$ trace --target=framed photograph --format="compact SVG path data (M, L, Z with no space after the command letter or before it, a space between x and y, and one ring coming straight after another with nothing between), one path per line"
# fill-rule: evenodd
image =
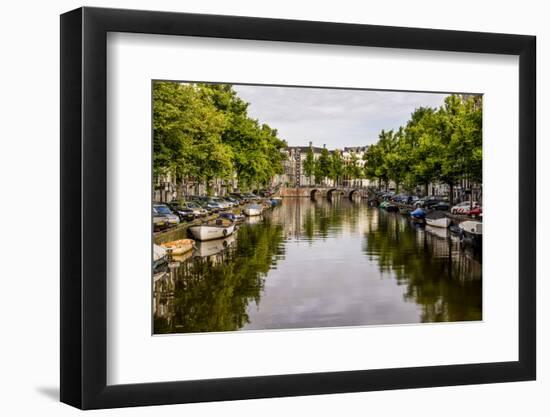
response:
M182 403L533 380L536 376L535 37L529 36L228 16L91 8L84 7L61 15L61 401L82 409Z

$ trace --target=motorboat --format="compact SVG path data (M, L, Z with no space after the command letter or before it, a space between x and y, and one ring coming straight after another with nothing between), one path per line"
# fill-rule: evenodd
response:
M194 247L194 241L191 239L181 239L161 244L162 248L166 249L168 255L181 255L192 250Z
M251 204L247 206L243 209L243 213L247 216L258 216L262 214L263 208L261 205L255 204Z
M481 248L482 242L482 222L474 220L467 220L460 223L459 226L462 232L461 241L472 245Z
M434 211L434 212L427 214L425 218L426 224L433 227L445 228L449 227L451 223L451 219L450 219L444 215L444 213L438 211Z
M235 229L235 222L228 219L219 218L214 220L202 223L202 224L191 226L188 229L195 239L202 241L225 238L233 233Z

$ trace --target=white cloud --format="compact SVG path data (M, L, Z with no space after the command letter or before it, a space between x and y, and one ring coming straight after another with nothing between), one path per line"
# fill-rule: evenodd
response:
M234 87L240 97L250 103L249 110L250 116L277 129L281 138L285 139L291 146L306 145L312 140L317 147L326 144L329 148L366 145L375 142L381 130L395 129L405 124L414 110L420 106L439 107L447 94L333 89L234 85Z

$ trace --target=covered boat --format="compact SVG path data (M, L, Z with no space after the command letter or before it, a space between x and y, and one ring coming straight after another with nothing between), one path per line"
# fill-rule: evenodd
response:
M235 229L235 223L228 219L215 219L215 220L206 222L199 225L192 226L188 227L190 232L196 240L202 241L225 238L233 233Z
M451 223L451 220L447 217L446 217L444 213L437 211L435 211L431 213L426 215L425 220L427 225L434 227L445 228L449 227Z
M426 214L426 212L421 208L417 208L410 213L410 217L413 222L423 224L425 220Z
M243 213L248 216L257 216L261 215L263 208L261 205L255 204L250 204L243 209Z
M219 215L220 218L228 219L231 221L238 223L242 222L245 218L245 216L241 214L237 214L230 212L224 212Z
M161 245L166 251L168 255L181 255L192 250L194 247L194 241L191 239L181 239L161 244Z

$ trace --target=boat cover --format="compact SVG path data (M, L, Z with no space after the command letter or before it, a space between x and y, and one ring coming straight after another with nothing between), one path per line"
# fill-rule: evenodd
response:
M410 213L411 216L419 218L423 218L426 216L426 212L421 208L418 208L416 209Z

